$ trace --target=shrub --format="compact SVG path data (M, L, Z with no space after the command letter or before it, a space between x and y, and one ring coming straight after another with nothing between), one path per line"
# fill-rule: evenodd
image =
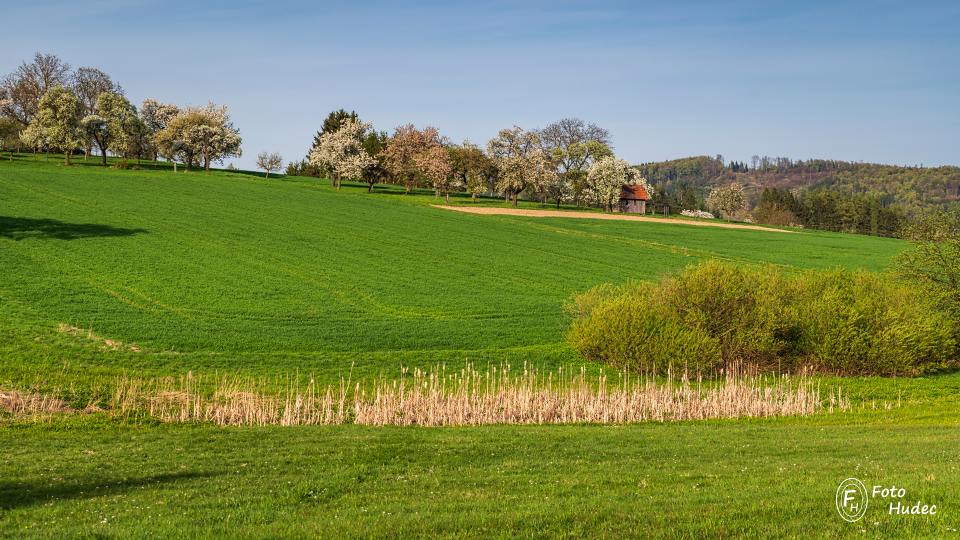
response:
M846 374L918 374L955 366L958 350L955 335L956 321L932 299L917 296L912 288L886 275L836 270L785 275L773 267L751 270L715 260L692 266L655 284L640 284L618 287L603 285L576 297L567 307L574 320L568 336L571 345L587 358L621 368L652 371L683 367L703 372L742 362L764 369L806 367Z
M804 308L804 316L799 321L801 328L799 349L807 353L812 364L822 369L848 374L917 374L944 368L956 357L957 349L953 329L954 324L947 312L939 309L929 300L917 294L915 290L892 281L889 277L864 272L856 273L834 271L817 273L809 272L797 278L799 289L797 294Z
M678 318L644 304L647 293L655 289L649 286L626 289L615 295L606 296L591 309L586 317L574 321L569 336L570 343L585 356L618 368L657 373L662 373L671 368L686 368L693 371L710 371L722 366L721 348L718 341L699 328L685 324ZM602 297L611 291L593 291L589 296Z

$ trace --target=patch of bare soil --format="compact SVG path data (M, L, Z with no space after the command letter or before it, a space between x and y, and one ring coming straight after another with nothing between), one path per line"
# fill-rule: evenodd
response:
M577 219L617 220L628 221L634 221L722 228L754 230L793 234L795 231L772 228L756 225L664 218L658 218L626 214L612 214L592 212L546 210L510 208L462 206L438 205L432 205L436 208L474 214L489 215L507 215L537 217L553 217Z

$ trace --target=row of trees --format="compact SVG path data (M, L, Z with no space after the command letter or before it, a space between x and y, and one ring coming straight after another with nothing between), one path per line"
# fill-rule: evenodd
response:
M808 228L882 236L901 236L908 222L907 216L901 208L892 204L890 198L874 194L863 193L846 195L831 189L817 189L794 193L786 189L764 189L759 203L752 213L756 222L778 225L798 225Z
M288 174L330 177L338 188L343 179L366 181L371 191L376 183L389 182L404 186L407 193L417 187L431 186L438 196L448 197L452 191L465 191L475 198L484 193L499 193L516 206L520 197L544 202L590 204L612 210L618 200L623 184L646 182L628 163L613 156L608 131L578 119L565 119L538 130L526 130L517 126L502 130L482 148L467 141L456 145L432 127L418 128L411 124L397 127L391 135L374 129L355 114L341 109L330 113L317 135L305 161L289 164Z
M35 150L55 150L63 152L68 166L73 153L82 148L87 157L96 145L105 166L108 153L128 158L155 159L160 156L177 163L182 161L189 168L198 164L209 170L211 163L241 155L241 136L230 120L227 107L209 103L204 106L183 108L149 98L144 100L139 110L128 100L120 86L101 70L85 66L74 71L55 55L37 53L31 62L23 62L16 71L0 79L0 142L5 146L24 145Z

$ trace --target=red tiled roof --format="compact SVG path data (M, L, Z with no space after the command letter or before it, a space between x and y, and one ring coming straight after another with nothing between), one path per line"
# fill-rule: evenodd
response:
M634 185L624 185L622 189L621 199L638 200L649 201L650 197L643 185L638 184Z

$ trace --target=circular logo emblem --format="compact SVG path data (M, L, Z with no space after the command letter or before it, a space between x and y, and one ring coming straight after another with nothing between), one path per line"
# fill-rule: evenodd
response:
M840 483L836 493L836 508L841 517L848 522L853 522L857 521L863 517L867 509L868 503L868 493L866 488L862 482L855 478L847 478Z

